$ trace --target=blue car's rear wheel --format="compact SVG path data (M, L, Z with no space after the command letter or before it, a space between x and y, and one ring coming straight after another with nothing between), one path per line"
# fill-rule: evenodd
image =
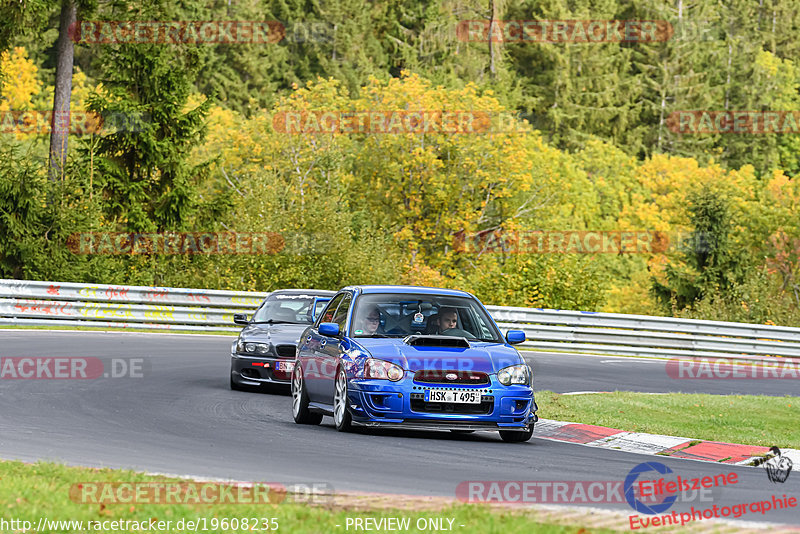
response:
M309 410L309 401L307 392L305 386L302 369L299 365L297 365L292 376L291 384L292 406L293 417L296 423L301 424L319 424L322 420L322 414L314 413Z
M527 442L532 436L534 430L533 425L530 425L527 430L521 431L505 431L501 430L499 433L501 438L504 442L512 443Z
M351 428L352 418L350 413L347 408L348 401L347 386L347 378L344 370L340 368L336 374L335 389L333 403L334 409L333 416L336 429L341 432L348 432Z

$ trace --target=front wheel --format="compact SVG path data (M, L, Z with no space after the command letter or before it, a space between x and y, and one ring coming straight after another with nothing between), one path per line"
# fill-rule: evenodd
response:
M323 415L309 411L309 401L303 377L302 368L297 365L292 376L291 388L293 417L296 423L313 425L321 423Z
M352 418L350 413L347 408L348 401L347 386L347 378L344 370L340 368L337 373L336 377L334 397L333 401L334 407L334 422L337 430L341 432L349 432L352 426Z
M530 425L527 430L521 431L510 431L512 430L504 431L502 429L499 433L501 438L504 442L511 443L515 443L526 442L532 437L533 431L533 425Z

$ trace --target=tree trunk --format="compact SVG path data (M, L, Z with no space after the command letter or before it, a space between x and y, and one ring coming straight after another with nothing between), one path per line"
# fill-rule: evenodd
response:
M74 44L70 36L70 27L75 25L77 8L74 0L63 0L60 16L59 38L57 43L56 76L53 106L53 114L51 120L50 157L50 178L53 182L63 175L67 157L68 139L70 120L70 107L74 52Z
M493 42L492 36L495 34L495 27L498 23L498 9L497 2L500 0L490 0L490 18L488 42L490 57L490 75L493 80L496 76L496 57L495 59L497 45ZM496 33L501 35L501 30Z

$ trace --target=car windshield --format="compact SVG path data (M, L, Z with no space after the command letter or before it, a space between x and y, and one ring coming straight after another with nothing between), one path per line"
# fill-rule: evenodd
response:
M349 335L357 338L372 337L404 337L412 334L458 336L471 340L477 340L491 342L502 342L502 337L484 309L476 300L468 297L428 294L362 294L357 300Z
M279 294L269 295L264 303L253 316L252 323L292 324L312 324L315 316L323 309L330 297L302 294L295 295ZM316 314L312 308L316 301Z

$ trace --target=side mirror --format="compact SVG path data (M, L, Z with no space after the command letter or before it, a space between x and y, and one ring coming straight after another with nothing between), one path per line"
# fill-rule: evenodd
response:
M506 339L508 343L513 345L523 343L526 339L526 335L524 331L520 330L508 330L506 334Z
M325 323L321 323L319 327L319 334L330 337L336 337L339 335L340 331L339 325L336 323L332 323L329 322Z
M248 325L249 323L248 319L246 314L234 314L233 316L233 320L234 324L241 325Z

